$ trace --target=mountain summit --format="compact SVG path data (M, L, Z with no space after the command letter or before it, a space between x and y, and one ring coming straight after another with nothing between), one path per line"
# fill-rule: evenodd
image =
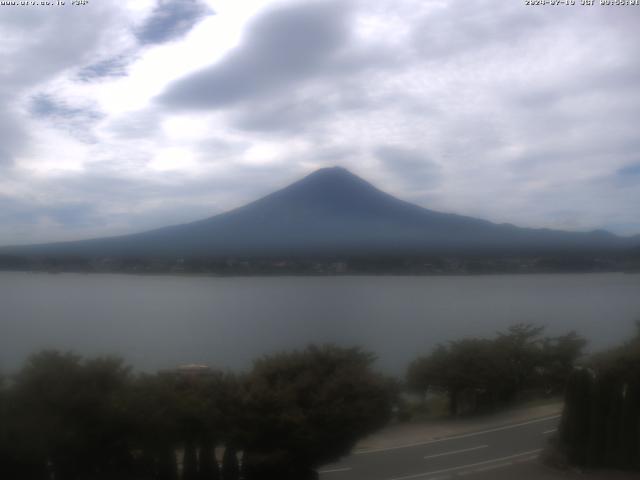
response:
M432 211L400 200L380 190L344 168L335 167L321 169L286 187L240 208L203 220L126 236L2 249L4 253L87 256L96 257L201 257L311 255L409 254L462 253L530 253L609 250L633 246L640 242L599 231L585 233L523 228L463 216Z

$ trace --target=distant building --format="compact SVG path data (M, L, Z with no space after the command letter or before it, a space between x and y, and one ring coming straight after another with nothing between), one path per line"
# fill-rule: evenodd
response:
M176 371L179 375L191 378L196 378L208 375L212 373L212 369L208 365L200 364L187 364L177 367Z
M347 263L343 262L333 262L331 265L331 270L335 273L346 273L348 267Z

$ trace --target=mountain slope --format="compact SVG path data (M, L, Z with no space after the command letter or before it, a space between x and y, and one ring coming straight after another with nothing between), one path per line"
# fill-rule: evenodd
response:
M232 256L343 254L400 254L490 252L499 253L602 250L618 249L638 245L640 241L618 237L605 231L583 233L521 228L510 225L499 225L474 218L436 212L400 200L383 192L344 169L335 167L319 170L291 185L243 207L204 220L126 236L62 243L16 247L1 250L25 254L96 256L185 256Z

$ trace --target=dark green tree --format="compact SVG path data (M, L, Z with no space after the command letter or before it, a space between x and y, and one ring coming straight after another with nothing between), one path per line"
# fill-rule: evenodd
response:
M16 377L14 388L15 414L20 420L21 436L32 460L51 465L52 473L60 480L121 474L131 468L130 448L127 444L128 433L123 406L123 400L129 379L129 371L119 360L107 358L84 361L79 356L50 351L31 356Z
M198 456L198 480L220 480L220 471L215 454L214 443L208 438L203 438Z
M636 336L621 346L593 356L589 363L591 373L587 374L584 370L572 373L568 385L565 406L560 432L561 447L566 453L572 463L594 467L616 467L640 469L640 323ZM591 384L587 387L587 376Z
M629 377L624 389L624 400L621 427L620 435L621 451L621 466L624 468L636 469L640 470L640 371Z
M528 324L517 324L492 339L469 338L450 342L446 345L439 345L430 355L419 358L410 364L407 373L407 385L411 390L424 395L428 390L445 392L448 396L451 414L472 413L484 409L488 409L517 400L529 392L540 392L546 394L562 391L567 378L580 355L585 342L573 333L558 338L542 338L543 328Z
M183 467L182 480L198 480L198 466L197 453L195 445L189 440L184 446Z
M462 412L473 412L485 405L491 405L499 399L504 388L505 380L509 377L502 371L506 364L500 356L492 341L484 339L466 339L452 342L445 346L440 345L430 356L419 359L411 365L409 370L410 374L408 381L412 388L425 390L429 388L446 392L449 399L449 408L451 415L456 415Z
M559 394L563 393L567 381L579 359L583 356L583 352L587 343L585 339L573 331L567 334L556 337L547 337L543 340L541 353L542 357L540 377L544 391L548 394Z
M447 366L449 359L449 353L448 348L442 345L438 345L430 355L417 358L410 365L407 372L406 383L410 391L417 393L424 397L431 389L443 389L447 375Z
M238 461L237 454L237 450L231 445L227 445L224 451L222 463L222 480L238 480L240 473L240 467Z
M173 375L167 374L148 375L144 374L135 379L130 389L127 401L129 420L132 427L132 442L135 449L141 451L138 469L145 475L150 476L163 480L177 480L178 476L176 454L176 449L181 440L178 418L179 414L177 394L174 385Z
M590 418L592 409L590 398L592 394L593 384L592 374L587 369L581 369L573 372L570 376L567 384L565 398L565 406L561 422L560 435L561 442L569 447L567 451L570 461L584 465L589 455Z
M512 326L505 332L499 333L495 341L496 353L501 357L502 395L504 400L511 400L524 390L535 385L537 372L537 368L543 365L542 350L543 339L542 335L544 327L520 323Z
M303 480L315 477L315 469L322 464L336 460L350 451L358 439L385 424L390 417L393 397L388 381L371 370L373 356L358 349L349 349L332 346L310 346L306 350L274 355L258 360L248 378L244 406L247 415L243 418L245 435L242 439L242 449L247 453L248 469L254 473L261 471L259 478L271 478Z

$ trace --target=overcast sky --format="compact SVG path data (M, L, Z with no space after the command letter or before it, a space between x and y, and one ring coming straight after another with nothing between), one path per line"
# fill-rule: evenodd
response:
M466 0L215 1L183 0L90 1L87 6L72 6L69 0L65 6L0 6L0 223L0 244L72 239L131 232L199 219L242 205L323 166L341 165L398 197L434 209L527 226L583 230L605 228L624 235L640 233L640 6L524 6L524 1Z

